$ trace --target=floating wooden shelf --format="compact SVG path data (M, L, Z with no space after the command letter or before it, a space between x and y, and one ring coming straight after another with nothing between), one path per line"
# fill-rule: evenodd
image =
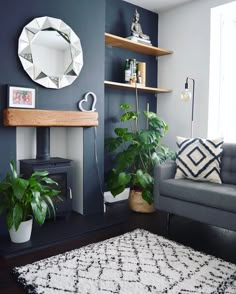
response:
M104 81L105 86L113 88L122 89L126 89L135 90L136 87L135 84L128 84L115 82L109 81ZM141 91L152 93L167 93L171 92L171 90L159 88L148 87L137 85L138 90Z
M80 126L83 127L98 126L98 113L96 112L65 111L46 110L26 109L21 109L9 108L4 110L4 126L35 126L35 127L39 126L66 127Z
M158 56L166 55L171 54L174 52L169 50L168 50L157 47L147 45L136 42L131 41L127 39L117 36L107 33L105 33L105 41L106 45L117 47L130 50L141 53L149 55Z

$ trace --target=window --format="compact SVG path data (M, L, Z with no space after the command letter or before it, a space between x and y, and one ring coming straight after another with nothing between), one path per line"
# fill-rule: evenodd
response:
M236 1L228 4L211 9L211 31L210 66L210 81L209 104L208 135L208 137L214 137L223 136L225 142L236 142Z

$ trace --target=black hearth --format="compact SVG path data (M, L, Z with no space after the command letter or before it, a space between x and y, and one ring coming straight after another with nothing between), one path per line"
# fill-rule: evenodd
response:
M20 173L24 175L25 177L29 177L33 172L38 171L43 171L45 170L49 172L49 177L56 181L59 185L54 187L54 188L60 191L59 196L52 198L56 211L57 216L65 216L72 211L72 169L71 160L63 158L55 157L50 157L50 127L37 127L37 150L36 159L28 159L20 160Z

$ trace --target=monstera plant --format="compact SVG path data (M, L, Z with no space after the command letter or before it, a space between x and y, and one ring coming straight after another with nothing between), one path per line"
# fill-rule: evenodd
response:
M146 128L141 129L139 126L140 113L132 110L132 107L128 104L121 104L121 108L123 112L120 118L121 124L125 123L125 127L119 127L114 129L115 136L110 138L106 139L106 147L108 151L112 153L113 157L112 164L112 169L108 172L107 187L114 197L115 196L121 193L126 187L130 187L131 190L140 191L142 197L149 205L153 205L153 188L154 184L153 171L155 165L164 161L169 158L173 158L175 154L162 144L161 140L165 135L168 130L168 126L156 113L143 111L142 115L146 118ZM127 122L131 122L130 129L127 125Z

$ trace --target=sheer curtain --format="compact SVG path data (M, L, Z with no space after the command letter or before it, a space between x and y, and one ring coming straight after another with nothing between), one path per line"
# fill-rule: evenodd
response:
M225 142L236 142L236 2L235 2L215 8L213 8L211 12L211 28L210 71L210 83L209 106L208 137L214 137L223 136Z

